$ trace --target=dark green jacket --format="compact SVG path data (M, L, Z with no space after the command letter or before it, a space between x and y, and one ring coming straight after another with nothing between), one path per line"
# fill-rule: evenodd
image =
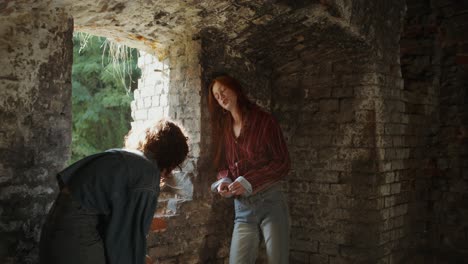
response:
M156 209L159 193L160 173L156 163L148 159L140 152L134 152L118 149L114 149L87 157L73 164L58 174L59 184L67 186L74 199L87 208L92 210L99 215L102 230L107 262L111 264L141 264L145 262L146 248L146 238Z

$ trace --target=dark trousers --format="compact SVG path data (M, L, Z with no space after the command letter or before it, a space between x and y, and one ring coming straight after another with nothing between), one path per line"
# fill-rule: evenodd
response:
M84 208L77 202L73 200L70 194L61 192L57 198L50 211L42 230L39 248L40 250L40 264L78 264L80 263L105 264L106 260L104 247L102 237L100 233L99 218L98 214L88 209Z

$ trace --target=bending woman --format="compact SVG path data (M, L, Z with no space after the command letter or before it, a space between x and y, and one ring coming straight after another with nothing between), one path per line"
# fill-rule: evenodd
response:
M96 264L145 264L146 239L155 211L160 188L160 181L169 176L172 170L186 159L188 151L187 138L179 127L170 121L162 120L148 128L142 133L130 131L125 140L125 149L114 149L87 157L75 163L58 174L57 178L61 189L59 195L50 211L41 233L40 250L40 263L57 264L91 263Z
M216 182L212 184L212 190L217 192L224 197L234 196L235 210L235 221L231 244L229 263L234 264L242 264L255 263L261 233L265 242L267 252L268 262L282 264L288 263L289 253L289 215L285 197L281 190L279 182L286 176L290 168L290 161L288 151L279 126L275 119L271 115L249 100L243 92L238 82L230 76L225 75L215 78L209 86L209 96L208 100L211 117L215 150L215 165L219 170Z

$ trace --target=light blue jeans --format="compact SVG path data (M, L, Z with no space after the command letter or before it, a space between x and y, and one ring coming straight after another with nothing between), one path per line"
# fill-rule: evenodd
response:
M264 191L248 197L235 198L235 221L231 244L229 264L254 264L257 256L261 234L265 242L267 256L269 264L287 264L289 260L289 230L290 226L288 209L285 196L278 185Z

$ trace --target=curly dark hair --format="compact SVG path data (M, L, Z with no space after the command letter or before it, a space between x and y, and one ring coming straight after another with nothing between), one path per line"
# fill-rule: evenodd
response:
M182 127L173 122L166 119L163 119L142 130L140 129L132 129L125 137L124 147L128 149L136 149L142 151L147 156L155 160L160 170L166 169L170 171L182 163L186 158L189 150L188 143L188 138L184 133Z

